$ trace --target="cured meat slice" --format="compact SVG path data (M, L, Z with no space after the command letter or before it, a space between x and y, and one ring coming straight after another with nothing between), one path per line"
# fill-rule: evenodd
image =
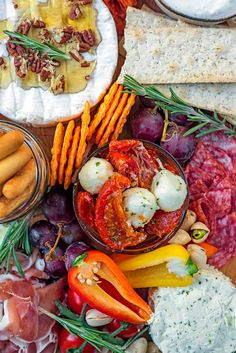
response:
M198 216L198 220L202 222L208 226L211 232L210 234L213 235L215 231L216 223L215 215L216 211L214 207L214 205L210 204L209 203L208 199L205 197L202 198L197 200L190 203L190 209L194 211L197 215Z
M192 183L189 187L190 195L190 200L192 201L197 200L202 197L208 192L208 188L204 181L200 179L198 179Z
M62 278L57 281L51 284L37 290L40 298L40 306L44 308L46 310L51 312L55 312L56 308L54 302L56 300L60 300L63 298L66 286L66 278Z
M232 197L231 189L226 189L224 190L220 190L212 191L208 192L207 197L208 200L210 205L213 206L216 211L215 215L216 219L222 218L223 217L231 212L231 195Z

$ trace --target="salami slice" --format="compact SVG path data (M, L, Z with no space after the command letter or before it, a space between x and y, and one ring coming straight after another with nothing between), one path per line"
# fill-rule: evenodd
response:
M193 182L193 183L189 185L190 197L190 201L194 201L199 199L203 197L208 191L208 188L204 181L201 179L197 179L197 180Z
M210 205L213 206L216 211L215 217L216 219L223 218L223 217L231 212L231 195L232 197L231 189L225 189L227 190L222 190L210 191L206 196L208 200Z
M190 209L194 211L197 214L198 220L202 222L208 226L211 232L210 235L214 235L215 231L215 224L216 220L215 216L216 212L214 205L210 204L208 199L205 197L202 198L197 200L190 203Z

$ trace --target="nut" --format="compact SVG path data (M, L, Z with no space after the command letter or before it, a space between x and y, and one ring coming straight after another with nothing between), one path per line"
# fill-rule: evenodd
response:
M181 230L182 229L188 232L193 224L196 222L197 217L195 212L190 210L187 210L187 213L185 218L181 226Z
M110 316L106 315L95 309L91 309L87 311L85 318L87 324L93 327L97 327L104 326L108 324L113 320Z
M41 81L45 82L46 81L53 77L52 71L48 68L50 67L45 66L47 67L43 67L40 73L40 77Z
M189 234L184 230L183 229L179 229L176 233L169 241L170 244L177 244L184 245L188 244L191 240L191 238Z
M82 15L82 12L78 3L77 3L73 5L72 6L70 11L69 18L72 20L74 20L78 18Z
M200 243L205 241L208 237L210 233L210 232L209 228L203 223L201 222L197 222L193 224L190 229L190 234L192 239L194 243Z
M44 28L42 28L39 32L38 36L39 36L40 41L43 43L50 43L52 40L52 36L48 29Z
M27 18L21 22L17 28L17 31L22 34L27 35L31 27L31 20Z
M190 254L190 256L192 260L197 266L200 269L206 266L207 262L207 257L205 249L201 247L198 245L194 244L190 244L189 246L188 244L187 250Z
M45 22L39 19L34 19L32 25L34 26L32 27L39 28L45 28L46 26Z
M50 89L52 93L57 94L63 93L65 89L65 79L64 75L60 74L55 78L53 77L51 81L51 84Z
M157 346L152 342L148 342L148 346L147 353L161 353L161 352Z
M90 45L90 47L93 47L96 43L96 39L94 34L92 30L90 29L88 30L83 30L81 33L82 37L84 42Z
M0 70L2 70L6 69L6 65L4 60L1 56L0 59Z
M79 65L82 67L89 67L90 66L90 62L86 61L84 61Z
M85 52L89 51L90 49L90 45L88 43L80 42L77 44L77 50L82 53Z
M83 56L79 54L79 53L76 49L72 49L69 53L73 59L74 59L78 62L82 63L84 60Z
M132 343L125 351L125 353L147 353L147 341L143 336Z

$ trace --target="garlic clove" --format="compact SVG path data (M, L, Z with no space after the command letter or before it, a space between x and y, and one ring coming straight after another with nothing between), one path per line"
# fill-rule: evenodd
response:
M139 338L130 345L125 351L125 353L147 353L147 345L148 347L147 341L144 337L140 337L142 338Z
M176 233L169 241L170 244L176 244L185 245L189 243L192 240L189 234L185 230L181 229L179 229Z
M208 237L210 233L210 232L209 228L203 223L201 222L197 222L193 224L190 229L190 234L192 239L194 243L198 243L197 244L205 241Z
M88 325L94 327L98 327L103 326L108 324L113 320L110 316L106 315L95 309L91 309L86 312L85 320Z
M181 226L181 230L182 229L188 232L193 224L196 222L197 218L196 213L194 211L188 210L187 209L187 213L183 222Z
M157 346L152 342L148 342L148 344L147 353L161 353L161 352Z
M207 257L205 249L198 245L194 244L190 244L187 246L187 250L190 254L190 256L192 260L199 269L200 269L206 266L207 262Z

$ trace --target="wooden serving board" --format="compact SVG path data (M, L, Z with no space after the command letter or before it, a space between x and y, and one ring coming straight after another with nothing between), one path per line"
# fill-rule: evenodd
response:
M56 127L39 127L25 126L28 130L32 132L42 143L49 158L50 160L51 154L51 150L53 139L55 128ZM231 278L232 282L236 285L236 256L230 261L222 268L222 272L226 275ZM155 11L160 11L157 6L154 0L139 0L139 7L141 7L144 3ZM5 120L9 120L6 118L0 114L0 119ZM117 72L120 69L118 68Z

